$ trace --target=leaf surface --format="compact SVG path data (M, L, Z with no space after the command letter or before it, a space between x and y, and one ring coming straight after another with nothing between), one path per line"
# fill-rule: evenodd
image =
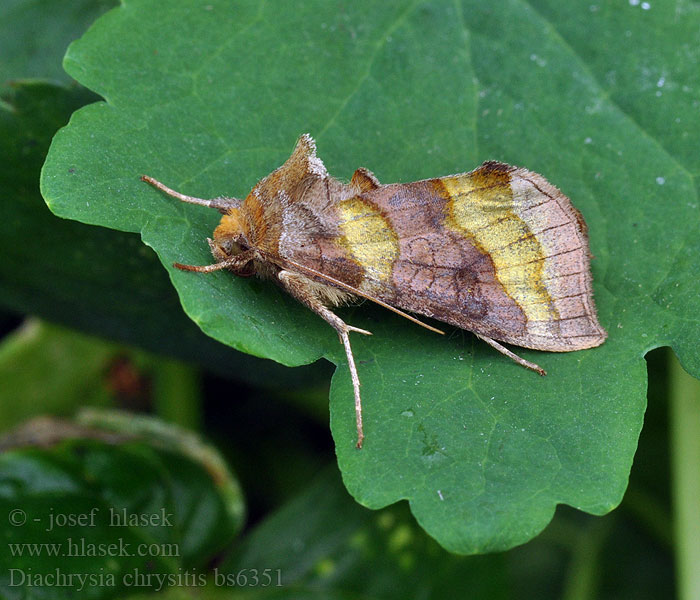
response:
M23 81L17 83L5 97L5 107L0 106L0 200L4 210L0 225L0 306L14 312L34 314L109 338L142 346L152 351L196 362L227 376L267 387L297 387L325 375L321 365L295 371L233 351L205 336L183 313L176 294L154 253L140 243L137 236L57 218L47 210L39 192L38 178L53 133L66 123L74 110L97 98L85 88L67 88L53 84Z
M617 506L624 492L645 409L646 369L643 355L651 348L671 344L690 373L699 374L700 218L697 195L698 155L691 150L700 125L692 116L700 100L697 69L700 23L697 4L685 0L647 10L633 4L507 0L353 3L201 2L135 0L105 15L69 50L64 64L71 75L106 100L81 109L55 138L43 172L42 191L51 209L62 216L140 234L168 269L187 313L210 335L235 348L289 365L305 364L323 355L338 364L331 392L331 424L344 483L359 503L376 508L407 498L417 521L447 549L465 553L495 551L525 542L546 526L559 502L599 515ZM208 276L174 271L173 261L204 265L211 261L205 241L219 218L206 208L182 205L139 182L139 174L149 174L181 192L201 197L244 196L257 180L285 161L299 133L311 132L330 173L346 180L359 165L372 169L382 182L407 181L465 171L490 158L534 169L564 191L585 216L590 231L596 296L600 319L611 335L601 348L569 354L518 352L549 371L545 379L524 370L468 335L451 329L445 340L370 305L338 311L351 324L374 331L373 338L352 338L363 390L366 446L355 451L352 393L343 353L332 330L272 285L219 272Z
M312 481L308 488L254 528L233 553L218 567L217 572L231 581L247 576L250 583L251 569L258 569L259 578L265 566L273 582L281 581L285 589L278 589L275 585L250 587L247 591L256 598L292 598L309 597L402 599L411 597L432 598L460 597L491 598L505 598L507 590L503 556L469 557L451 556L421 531L403 506L393 506L377 512L369 511L354 503L342 486L337 474L326 471Z

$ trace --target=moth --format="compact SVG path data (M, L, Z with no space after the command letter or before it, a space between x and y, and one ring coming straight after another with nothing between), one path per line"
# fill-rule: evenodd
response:
M309 134L301 135L289 160L258 183L244 200L230 197L203 199L182 194L146 175L141 180L184 202L215 208L223 215L208 243L216 263L202 267L175 263L176 268L204 273L225 269L242 276L256 275L273 281L336 329L346 354L354 392L358 449L364 440L359 379L348 333L371 334L345 323L331 308L363 297L438 333L442 332L407 313L417 313L469 331L520 365L545 375L543 368L514 354L499 342L540 350L564 352L596 347L608 336L598 321L594 304L587 229L582 216L562 193L537 173L491 160L471 172L408 183L381 184L371 171L358 167L348 184L331 177L316 153L315 142Z

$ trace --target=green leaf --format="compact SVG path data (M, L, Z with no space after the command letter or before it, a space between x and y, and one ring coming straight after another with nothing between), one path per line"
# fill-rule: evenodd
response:
M42 189L50 208L61 216L141 234L167 268L188 314L211 336L239 349L293 366L325 356L339 364L331 392L331 424L345 484L359 502L375 509L406 498L419 523L446 548L463 553L494 551L525 542L546 526L559 502L599 515L617 506L624 492L644 413L646 382L644 355L650 348L671 344L690 373L699 374L700 223L696 188L698 121L691 117L700 98L697 68L700 15L690 0L668 6L605 2L446 1L378 3L367 0L340 8L334 3L158 2L139 0L107 14L69 50L64 63L70 74L107 100L80 110L55 138L43 172ZM519 353L545 367L550 375L540 379L460 331L441 339L372 306L339 311L351 324L374 331L374 337L352 339L363 389L366 445L356 452L352 395L345 359L333 331L270 284L219 273L204 276L172 270L172 261L201 265L210 261L205 241L218 217L202 207L185 206L145 186L137 178L144 172L183 192L202 197L245 195L256 181L284 162L300 132L313 134L330 174L347 179L358 165L372 169L382 182L405 181L466 171L486 159L500 159L541 173L566 193L585 216L590 230L597 306L610 338L601 348L568 354Z
M244 505L236 483L218 456L187 431L143 418L133 419L111 413L99 416L94 413L82 416L82 423L102 423L101 428L54 420L33 421L4 440L5 451L0 455L0 511L4 516L0 530L5 548L0 555L0 595L15 599L18 590L24 590L22 598L65 598L68 592L87 598L113 598L138 588L159 589L185 572L197 573L232 538L241 526Z
M83 88L67 88L41 83L22 82L5 97L9 110L0 109L0 202L4 207L4 218L0 222L0 305L16 312L28 312L100 335L201 364L222 374L267 387L298 387L325 375L325 370L317 367L296 372L230 350L208 338L185 316L167 276L152 252L141 244L136 236L81 224L57 218L48 211L38 189L39 174L52 136L77 108L97 97Z
M247 585L240 586L256 598L298 598L302 597L403 599L411 597L432 598L464 597L493 598L505 597L504 556L468 557L451 556L424 534L400 505L377 512L368 511L354 503L343 488L337 474L326 472L314 481L305 492L290 502L255 528L231 557L222 563L212 576L231 585L247 576ZM267 586L252 586L252 569L257 569L258 578L267 569L273 583ZM282 582L283 590L274 584Z
M40 8L30 0L13 0L0 6L0 19L8 33L0 38L0 87L13 78L12 87L2 87L0 103L0 202L6 207L0 227L0 305L20 313L28 312L108 337L204 364L216 371L261 387L299 387L325 376L326 368L309 368L295 372L278 368L274 363L231 352L203 335L184 315L170 283L152 254L134 236L83 226L53 217L47 210L38 190L39 173L54 132L66 123L74 110L98 97L80 86L64 87L25 79L30 77L63 81L68 79L60 64L68 42L82 34L92 20L117 2L113 0L82 0L78 2L43 2Z

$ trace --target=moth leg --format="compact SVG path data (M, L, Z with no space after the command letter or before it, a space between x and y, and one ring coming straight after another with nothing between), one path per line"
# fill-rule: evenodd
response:
M224 269L230 269L234 271L240 270L248 264L254 257L254 252L251 250L247 250L240 253L229 257L213 264L200 266L192 265L188 265L180 263L175 263L172 265L181 270L201 272L207 273Z
M499 343L492 339L483 335L475 334L476 336L484 341L503 354L522 366L532 370L543 376L546 375L546 371L534 363L528 361L520 357Z
M336 330L344 347L347 359L354 391L357 437L356 447L361 449L364 438L362 416L362 409L360 393L360 383L349 338L349 332L353 331L370 336L371 332L348 325L321 302L318 293L308 279L293 272L283 270L278 273L278 277L284 288L294 297L320 316Z

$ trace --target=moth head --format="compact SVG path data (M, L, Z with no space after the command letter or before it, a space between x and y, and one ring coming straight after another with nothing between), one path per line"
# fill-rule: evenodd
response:
M213 238L209 243L214 257L219 261L229 257L240 253L248 248L248 242L244 233L240 208L232 207L223 215L219 224L214 231Z

